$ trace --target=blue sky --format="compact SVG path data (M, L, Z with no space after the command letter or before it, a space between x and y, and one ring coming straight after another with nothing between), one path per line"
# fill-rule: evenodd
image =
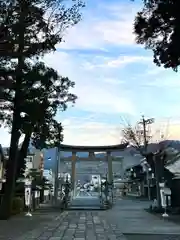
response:
M105 145L119 143L120 139L121 128L127 120L133 123L143 114L148 117L153 117L159 121L170 118L175 119L179 121L178 108L180 104L180 81L178 73L154 66L152 52L146 50L141 46L135 43L133 32L133 21L137 11L141 8L140 1L120 0L88 0L83 13L83 18L81 22L66 33L64 37L65 42L58 45L55 53L45 56L44 61L49 65L58 70L61 75L66 76L77 83L74 91L78 97L75 107L69 109L64 113L59 113L57 118L63 122L65 130L64 143L70 144L89 145L96 145L100 144ZM1 130L1 136L8 139L7 134L4 130Z

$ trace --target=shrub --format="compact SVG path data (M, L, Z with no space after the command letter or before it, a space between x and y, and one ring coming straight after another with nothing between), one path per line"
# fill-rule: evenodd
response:
M23 198L19 197L14 197L12 203L12 215L14 215L22 212L24 208L24 202Z

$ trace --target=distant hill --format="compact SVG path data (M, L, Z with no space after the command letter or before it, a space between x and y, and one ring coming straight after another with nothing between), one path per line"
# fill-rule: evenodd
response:
M56 158L56 148L52 148L50 149L45 149L43 150L44 160L44 168L47 169L54 169ZM70 152L61 152L61 156L65 157L69 157L72 156L72 153ZM84 152L79 152L77 155L77 156L82 157L88 157L88 153ZM50 159L52 160L49 160Z
M135 157L134 159L134 155L138 154L139 152L135 149L132 147L128 147L123 151L112 152L112 156L119 156L126 157L126 159L127 159L125 164L126 166L131 165L134 163L132 162L133 160L136 164L139 160L139 157ZM44 158L44 165L45 169L54 169L56 157L56 148L52 148L50 149L45 149L43 150ZM153 143L149 144L148 148L148 152L153 152L157 151L160 147L171 147L176 149L180 151L180 141L166 140L159 143ZM78 155L76 156L83 157L88 157L88 153L84 152L80 152L76 154ZM73 154L70 152L61 152L62 156L67 157L69 157ZM34 152L35 148L34 148L31 143L29 146L29 150L32 154ZM95 155L100 158L104 158L106 154L104 153L99 153ZM3 148L4 153L6 153L7 152L7 148ZM48 160L51 159L51 161Z
M119 156L126 157L126 162L123 164L127 167L128 165L132 165L134 160L134 164L138 164L140 157L134 157L134 155L139 153L137 150L132 147L128 147L123 151L112 152L112 156L116 157ZM171 147L176 149L180 151L180 141L166 140L159 143L153 143L149 144L148 148L148 152L155 152L161 147ZM56 149L54 148L50 149L46 149L43 151L44 155L44 161L45 169L54 169L56 156ZM83 152L79 152L78 154L77 152L77 156L82 157L88 157L88 153ZM61 154L65 157L69 157L73 154L70 152L62 152ZM99 153L95 155L100 158L104 158L106 155L106 153ZM48 160L50 157L51 161Z

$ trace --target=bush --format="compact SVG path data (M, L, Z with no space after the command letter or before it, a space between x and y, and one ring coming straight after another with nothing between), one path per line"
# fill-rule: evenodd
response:
M18 214L22 212L24 208L24 202L23 198L19 197L15 197L14 199L13 197L12 206L12 215Z

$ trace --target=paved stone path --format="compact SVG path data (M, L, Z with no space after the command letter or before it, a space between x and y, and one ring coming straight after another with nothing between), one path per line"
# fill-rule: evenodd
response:
M72 200L71 205L69 206L76 207L81 207L81 209L87 209L87 207L89 208L93 207L91 208L97 207L97 209L99 208L100 210L101 205L100 198L96 196L86 196L82 195L84 196L78 196Z
M180 236L180 225L170 221L168 219L164 219L151 214L145 211L144 209L149 207L150 203L147 201L131 200L125 199L127 200L119 200L111 211L101 212L100 211L100 216L106 218L109 223L113 223L118 225L118 227L122 233L126 235L139 234L176 234Z
M66 240L99 240L103 239L110 240L151 240L149 239L158 240L180 240L180 226L172 222L166 220L166 221L148 213L144 210L149 204L148 202L144 202L128 200L118 200L113 209L106 211L67 211L60 214L58 211L53 212L50 210L39 215L38 213L34 213L32 219L29 217L29 224L34 221L36 221L36 225L32 229L26 230L17 237L11 235L0 237L0 240ZM13 222L10 221L9 232L13 229ZM23 230L23 223L22 228Z
M85 212L83 211L68 211L70 212L65 212L55 219L49 224L40 229L36 229L25 234L16 240L28 240L32 239L45 240L72 240L70 239L79 240L102 240L106 239L113 240L125 240L122 234L115 225L109 225L106 220L99 216L98 212L92 211Z

